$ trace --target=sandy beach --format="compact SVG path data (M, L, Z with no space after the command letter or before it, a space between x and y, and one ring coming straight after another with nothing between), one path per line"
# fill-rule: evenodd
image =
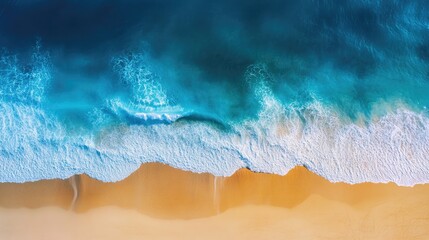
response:
M5 183L0 184L0 239L184 239L233 239L425 239L429 238L429 185L419 185L412 187L400 187L392 183L386 184L365 183L352 185L343 183L332 183L302 167L297 167L284 176L251 172L244 168L230 177L215 177L209 174L198 174L180 170L161 164L154 163L143 165L138 171L122 181L114 183L105 183L83 175L64 180L46 180L30 183L19 184Z

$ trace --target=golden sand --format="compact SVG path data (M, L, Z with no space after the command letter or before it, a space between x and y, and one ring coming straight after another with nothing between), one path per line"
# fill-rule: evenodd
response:
M198 174L175 169L165 165L152 163L144 165L136 172L124 180L116 183L104 183L82 175L66 180L45 180L33 183L17 184L6 183L0 184L0 239L220 239L354 239L429 239L429 185L418 185L414 187L400 187L392 183L386 184L365 183L352 185L341 183L332 183L301 167L295 168L285 176L257 173L242 169L230 177L215 177L209 174Z

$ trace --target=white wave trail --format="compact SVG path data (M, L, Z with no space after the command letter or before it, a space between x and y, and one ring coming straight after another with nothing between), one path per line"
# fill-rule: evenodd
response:
M204 123L192 122L178 122L173 124L144 126L139 125L123 126L104 130L98 136L90 138L68 139L58 124L39 110L19 105L1 104L1 111L7 113L0 116L1 135L0 140L0 182L20 182L54 178L67 178L74 174L85 173L104 181L117 181L123 179L137 169L144 162L162 162L179 168L196 172L209 172L215 175L229 176L239 168L247 167L254 171L284 174L297 165L302 165L334 182L339 181L352 183L365 182L387 182L392 181L400 185L410 185L429 182L429 120L426 115L414 112L403 107L367 124L360 124L344 120L334 111L316 102L302 111L286 110L273 98L265 97L266 104L258 119L233 126L233 131L226 133Z
M132 109L127 113L139 117L138 113L150 113L150 116L140 115L141 120L156 120L170 124L129 124L103 125L96 136L72 136L67 134L60 122L45 112L41 104L44 88L50 77L48 65L43 64L33 69L41 69L26 77L35 83L18 98L10 99L10 85L1 88L0 111L0 182L21 182L57 178L67 178L75 174L85 173L103 181L117 181L126 177L146 162L162 162L181 169L197 172L208 172L220 176L229 176L240 168L247 167L254 171L281 174L285 174L295 166L302 165L334 182L339 181L352 183L367 182L394 182L400 185L412 185L420 183L429 183L429 119L427 113L416 112L404 105L392 104L379 107L389 112L362 123L350 121L333 108L316 101L309 105L298 108L292 105L284 106L274 97L268 85L270 78L262 65L250 66L247 76L262 106L258 118L232 125L227 132L203 121L174 121L181 115L165 101L160 87L155 87L155 91L146 92L152 85L161 86L145 79L143 68L142 75L131 76L142 87L135 96L147 97L157 92L154 102L135 100L139 105L136 110ZM3 80L17 80L19 71L9 71L2 74ZM116 114L126 108L114 104L108 106ZM173 115L158 116L153 109L164 109ZM11 69L16 69L14 62L8 58L2 63L8 63ZM31 95L32 89L40 90Z

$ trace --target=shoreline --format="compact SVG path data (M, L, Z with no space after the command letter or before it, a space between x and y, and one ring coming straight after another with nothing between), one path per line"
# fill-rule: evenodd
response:
M226 177L215 176L209 173L196 173L179 169L160 163L146 163L128 177L118 182L105 182L92 178L85 174L75 175L67 179L53 179L22 183L0 183L0 207L11 208L36 208L48 206L56 206L66 209L71 209L77 212L84 212L93 208L110 205L125 208L136 209L144 213L148 209L141 206L148 203L152 206L162 208L175 205L191 209L198 203L205 208L215 208L202 216L214 215L229 208L247 203L278 206L278 207L291 208L299 204L312 194L318 194L324 197L356 206L397 196L429 193L429 184L417 184L413 186L400 186L393 182L385 183L376 183L368 182L353 184L341 182L332 182L301 166L295 167L287 175L254 172L248 169L240 169L230 176ZM182 216L178 211L178 217L193 218L189 216ZM164 217L161 211L159 216L153 215L160 218ZM171 215L170 211L167 215Z
M393 183L362 183L353 185L345 183L332 183L302 167L296 167L284 176L253 172L243 168L230 177L218 177L205 173L201 174L184 171L159 163L143 164L140 169L122 181L114 183L105 183L82 174L66 180L45 180L28 183L0 183L0 208L1 224L15 230L7 235L6 227L0 230L0 236L21 236L19 230L30 224L35 224L45 218L58 219L58 228L65 232L73 228L82 229L82 239L93 239L92 233L109 236L109 232L116 231L118 237L128 234L126 230L117 230L118 226L126 227L121 222L131 221L134 228L133 232L139 236L146 236L148 226L160 230L159 237L171 237L180 232L189 239L193 230L201 232L192 225L196 224L208 234L220 237L225 233L227 237L232 237L245 231L255 232L254 238L261 237L258 229L266 229L268 235L276 237L283 236L298 237L300 231L309 238L322 238L338 239L355 236L371 239L402 239L406 237L413 239L429 238L429 184L407 187L399 186ZM39 226L40 234L51 231L47 226ZM84 226L89 221L95 224L93 231ZM215 225L227 231L217 233ZM347 235L350 228L355 229L354 235ZM61 221L73 222L63 227ZM231 224L237 229L230 229L227 224ZM162 232L163 226L170 231Z

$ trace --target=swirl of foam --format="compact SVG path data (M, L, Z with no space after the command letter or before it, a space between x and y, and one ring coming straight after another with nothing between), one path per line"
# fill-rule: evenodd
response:
M52 78L51 73L51 63L49 54L42 52L40 40L38 41L34 47L30 62L27 65L20 61L17 55L9 54L5 49L0 57L0 99L4 100L25 102L28 103L40 103L43 99L47 85L48 85Z
M144 53L132 53L132 54L116 57L112 60L114 69L119 75L124 82L130 85L133 93L134 104L141 108L148 108L150 109L168 106L169 102L167 96L159 82L159 76L153 72L148 64L148 54Z

